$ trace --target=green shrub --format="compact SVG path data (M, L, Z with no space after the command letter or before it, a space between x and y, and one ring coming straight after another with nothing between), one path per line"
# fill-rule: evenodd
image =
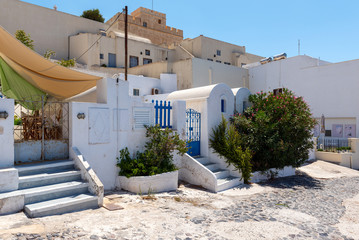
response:
M17 30L15 34L16 39L17 39L23 43L25 45L31 49L34 50L34 43L33 45L34 41L31 38L30 34L26 34L24 30Z
M96 21L101 22L103 23L105 19L103 17L99 10L100 9L94 9L90 10L86 10L82 12L84 13L79 17L81 17L89 19Z
M76 63L76 60L75 59L71 59L67 60L62 59L57 63L60 65L66 67L74 67Z
M21 118L20 118L16 116L14 116L14 125L22 125L22 121Z
M323 151L323 149L319 149L316 151Z
M51 59L51 57L56 55L56 52L52 50L48 50L50 49L46 50L45 55L44 53L44 58L49 59Z
M180 139L179 135L171 129L161 129L158 124L155 126L146 126L146 137L150 139L145 143L145 151L136 153L134 158L131 158L127 148L120 150L120 156L117 160L117 166L120 168L119 175L128 177L137 176L149 176L178 170L173 162L173 153L176 149L181 156L187 152L186 142Z
M244 183L248 184L250 180L252 167L251 162L252 154L249 148L241 147L244 145L240 134L238 133L233 125L229 125L224 116L222 116L222 120L220 124L212 130L212 134L209 140L210 142L210 147L213 148L214 152L224 157L228 167L231 163L242 175Z
M312 117L308 104L304 101L302 97L296 97L292 92L287 89L283 89L283 93L276 95L272 93L265 93L261 92L250 96L249 101L253 105L242 114L237 114L230 120L242 138L243 146L249 147L253 152L252 162L254 171L265 171L271 168L277 168L281 169L287 166L299 167L308 158L309 150L313 148L312 131L316 122Z

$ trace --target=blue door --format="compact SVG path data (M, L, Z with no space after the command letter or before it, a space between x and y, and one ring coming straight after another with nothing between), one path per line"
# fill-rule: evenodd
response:
M192 156L199 156L200 154L200 144L201 124L201 113L198 112L192 109L187 109L186 112L186 136L187 146L189 147L188 154Z
M108 67L114 67L115 69L116 65L116 54L108 53Z

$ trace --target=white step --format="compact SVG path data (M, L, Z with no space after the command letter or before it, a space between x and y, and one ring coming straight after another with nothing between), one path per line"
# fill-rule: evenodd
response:
M225 177L227 178L222 178L217 180L217 192L225 190L238 186L243 183L243 180L240 180L240 178L232 177Z
M208 158L204 157L200 157L198 158L194 158L203 165L207 165L211 162L210 161Z
M67 196L72 195L87 193L89 184L85 182L77 181L70 181L72 182L67 182L56 184L43 186L39 187L31 188L20 190L21 193L24 194L25 198L25 204L34 203Z
M47 172L57 170L61 170L74 168L74 161L70 160L61 160L57 161L50 161L41 163L33 164L28 164L24 165L16 166L17 171L18 169L19 176L23 176L33 174L35 174L43 172Z
M41 217L50 215L67 213L75 211L83 210L93 208L98 208L98 200L97 196L94 196L90 194L81 194L79 195L75 195L42 202L31 204L25 205L25 210L26 214L30 217Z
M217 169L219 170L214 170L213 172L215 175L217 179L225 178L229 176L230 174L229 170Z
M33 175L23 176L19 177L19 189L23 189L28 188L42 186L69 181L80 180L81 178L81 172L76 170L72 170L68 171L57 172L47 173L42 173Z
M204 166L207 168L211 171L212 171L216 170L220 168L220 165L215 163L211 163L207 165Z

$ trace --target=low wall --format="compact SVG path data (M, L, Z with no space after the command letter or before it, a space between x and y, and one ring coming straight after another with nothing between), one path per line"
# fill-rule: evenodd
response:
M18 175L18 170L14 168L7 168L3 169L0 169L0 193L5 192L16 190L18 189L19 178Z
M275 175L275 177L284 177L291 176L295 175L295 171L296 169L290 166L287 166L282 169L278 169L272 168L267 171L264 173L259 171L252 173L251 182L255 183L268 180L271 177L270 174L266 174L269 173L271 171L278 174Z
M70 151L71 156L74 160L76 168L80 170L81 172L82 179L86 180L89 184L89 191L97 196L98 196L98 205L101 206L103 205L104 189L104 187L102 183L90 165L84 158L80 151L75 147L73 147Z
M349 138L348 140L351 148L352 156L352 168L355 169L359 170L359 139L357 138Z
M134 193L146 194L170 191L175 191L178 187L178 171L173 171L175 172L171 172L150 176L144 176L132 177L128 178L124 176L118 176L117 181L117 187Z
M347 167L352 168L352 153L341 153L327 152L317 151L315 154L316 160L321 160L337 164Z
M180 179L195 185L198 185L203 187L213 192L216 192L217 183L217 179L215 175L208 169L196 160L187 154L185 154L182 158L182 162L180 170L179 177Z

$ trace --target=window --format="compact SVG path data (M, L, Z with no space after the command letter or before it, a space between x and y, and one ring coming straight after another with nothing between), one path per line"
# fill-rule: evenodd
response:
M147 22L143 22L143 27L147 27Z
M224 62L224 64L229 65L230 65L232 64L228 62Z
M161 24L161 19L159 19L158 22L158 24Z
M283 89L281 88L276 88L278 89L274 89L273 92L274 95L278 95L282 93Z
M130 56L130 68L133 67L139 66L138 65L139 62L138 57L134 56Z
M133 89L133 96L139 96L140 90L138 89Z
M145 53L146 56L150 56L150 50L147 50L146 48Z
M209 61L213 61L213 59L208 58L207 60Z
M149 64L152 63L152 59L144 58L143 59L143 65Z
M224 113L226 112L226 100L225 99L221 99L221 112Z
M217 56L221 56L221 50L217 50L216 53L217 51Z
M221 63L221 61L220 60L216 60L217 63Z
M104 54L100 53L100 59L104 59Z

